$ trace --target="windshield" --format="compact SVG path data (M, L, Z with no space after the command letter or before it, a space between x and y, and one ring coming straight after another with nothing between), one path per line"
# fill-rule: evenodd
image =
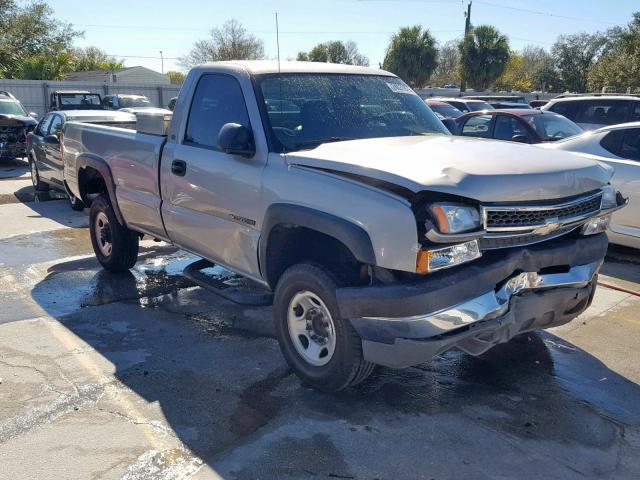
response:
M81 106L90 105L101 106L101 97L97 94L59 94L60 104L65 106L74 105L79 105Z
M450 135L447 130L419 96L398 78L385 76L329 74L275 74L258 77L259 87L265 102L266 117L264 122L273 147L277 151L291 151L317 147L321 143L367 138L439 134Z
M153 107L149 99L143 96L139 97L121 97L119 100L119 104L121 108L147 107Z
M560 115L546 112L535 115L526 115L522 117L536 132L540 136L543 141L556 141L582 133L582 129L572 121Z
M26 116L26 113L18 102L12 101L0 100L0 114L13 115Z
M427 104L440 119L449 118L456 118L462 115L462 112L456 108L448 104Z
M494 110L494 106L493 108L489 103L482 101L467 101L466 104L467 108L471 111L493 110Z

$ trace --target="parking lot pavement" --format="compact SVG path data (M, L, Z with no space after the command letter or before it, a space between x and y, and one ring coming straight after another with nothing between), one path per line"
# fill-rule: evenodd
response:
M100 269L92 254L84 215L71 211L65 200L45 199L23 203L17 198L0 206L0 478L129 479L253 479L300 478L304 479L585 478L640 478L640 297L615 285L638 286L636 252L614 249L604 271L608 287L600 287L590 310L569 324L547 332L523 336L478 358L451 351L430 363L404 370L381 369L366 383L340 394L322 394L304 387L288 369L271 334L270 309L240 307L195 287L179 273L193 257L166 244L143 241L139 262L131 273L115 275ZM24 181L4 179L1 190L11 196L10 185L27 196Z

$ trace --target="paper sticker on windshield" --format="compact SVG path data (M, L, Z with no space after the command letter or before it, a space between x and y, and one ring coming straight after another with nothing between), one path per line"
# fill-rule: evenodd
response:
M414 94L416 93L407 85L401 82L395 83L389 82L385 82L389 89L395 93Z

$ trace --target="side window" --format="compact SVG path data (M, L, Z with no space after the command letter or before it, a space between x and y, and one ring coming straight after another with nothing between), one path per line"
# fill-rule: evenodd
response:
M579 101L566 101L564 102L560 102L552 103L548 110L554 112L564 116L575 122L576 122L576 113L584 103Z
M630 121L640 121L640 101L634 101L633 104L634 105Z
M44 136L46 135L52 120L53 116L53 114L48 114L48 115L44 117L38 125L36 132L38 136Z
M513 117L506 115L497 115L494 131L494 138L501 140L512 140L516 136L525 136L528 140L529 135L525 127L521 124L519 120Z
M491 135L490 127L493 115L477 115L468 119L465 123L460 133L465 136L469 136L489 138Z
M621 145L624 134L624 130L617 130L609 133L602 138L600 144L604 149L617 156L621 156Z
M54 115L53 119L50 125L48 132L49 135L58 135L62 130L63 125L64 123L62 117L59 115Z
M632 128L624 130L624 135L622 141L620 152L620 156L624 158L633 160L640 161L640 128Z
M629 116L629 102L625 100L600 100L594 101L582 102L584 107L579 109L575 122L582 123L606 125L613 125L625 122Z
M249 127L249 120L244 98L239 84L236 79L228 75L216 74L204 75L199 81L192 102L188 118L184 143L217 150L218 133L225 123L237 123Z

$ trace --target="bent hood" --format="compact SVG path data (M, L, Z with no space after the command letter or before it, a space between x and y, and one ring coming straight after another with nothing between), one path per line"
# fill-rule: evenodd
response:
M11 127L31 127L36 125L37 121L31 117L27 116L17 115L4 114L0 114L0 126Z
M608 166L560 151L541 149L528 145L490 140L439 135L366 139L323 144L312 150L294 152L286 154L286 160L289 164L365 177L393 184L415 192L429 190L457 195L485 202L528 201L546 200L573 196L595 190L609 182L613 172Z

